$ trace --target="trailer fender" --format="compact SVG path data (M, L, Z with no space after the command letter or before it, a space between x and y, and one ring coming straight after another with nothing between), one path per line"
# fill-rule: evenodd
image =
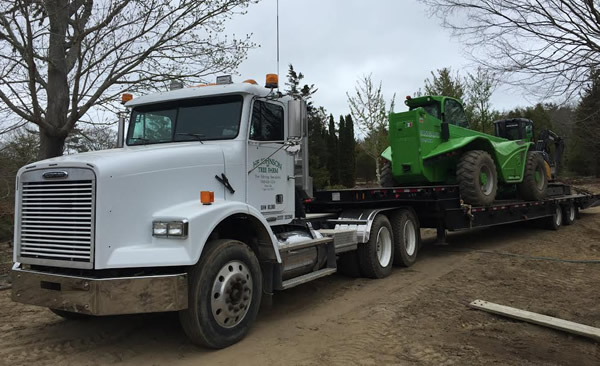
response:
M233 201L216 201L209 205L201 205L196 201L171 207L167 209L156 212L153 216L153 221L164 221L187 220L189 229L187 241L190 260L189 264L193 264L197 263L210 236L218 225L226 220L236 216L243 216L252 220L252 225L257 226L259 230L264 230L268 236L269 243L262 243L270 246L268 250L272 250L273 257L281 264L281 259L276 238L268 223L258 210L251 206L243 202Z
M352 209L343 211L336 220L336 224L335 229L343 229L347 230L349 229L356 230L358 242L360 243L364 243L368 242L372 225L377 214L386 211L397 209L398 208L384 208L382 209Z

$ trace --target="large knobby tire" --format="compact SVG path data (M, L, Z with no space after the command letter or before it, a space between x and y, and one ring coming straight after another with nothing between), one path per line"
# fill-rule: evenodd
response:
M379 185L382 187L393 187L396 185L394 180L393 178L392 171L391 162L387 160L385 160L382 164L380 171L380 176Z
M461 157L457 166L457 179L461 196L464 202L473 205L481 206L490 205L495 199L498 185L498 181L496 167L494 162L490 155L485 151L479 150L472 150L464 153Z
M67 320L87 320L94 317L94 316L89 314L79 313L62 310L49 308L50 311L56 315L57 315Z
M399 266L408 267L416 262L418 250L420 246L420 231L418 219L412 210L408 209L401 209L391 214L390 219L393 231L394 245L394 264Z
M359 244L358 249L358 257L360 269L363 276L371 278L382 278L386 277L391 273L392 269L394 255L393 234L392 227L386 216L378 214L373 221L370 232L368 243Z
M545 198L548 183L548 179L546 175L545 162L541 153L532 151L528 151L526 160L523 181L517 187L520 197L525 200L539 201Z
M262 276L259 263L253 251L244 243L234 240L223 239L207 243L199 262L188 270L188 308L179 312L180 321L184 331L194 344L217 349L229 346L239 341L245 336L255 320L260 307L262 292Z

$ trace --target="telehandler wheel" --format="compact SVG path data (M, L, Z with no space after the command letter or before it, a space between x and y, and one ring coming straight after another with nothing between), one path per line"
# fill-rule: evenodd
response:
M382 164L380 171L380 176L379 185L382 187L393 187L396 185L393 178L392 171L391 162L387 160L385 160Z
M457 179L461 196L466 203L474 205L489 205L495 200L498 185L497 178L497 172L495 164L492 158L486 151L480 150L472 150L464 153L459 160L457 167Z
M548 179L546 175L545 162L542 156L539 152L529 151L527 154L523 180L517 187L519 195L522 199L536 201L542 200L545 197L548 184Z
M394 247L394 264L399 266L408 267L416 262L418 250L420 246L420 232L418 219L412 210L406 209L400 209L390 215L390 221L393 229Z
M577 210L575 206L571 201L570 203L562 207L562 224L565 225L569 225L573 224L576 218L577 214Z
M262 276L259 263L253 251L245 244L235 240L224 239L208 242L198 263L190 268L189 273L188 308L179 312L180 322L184 331L194 344L217 349L226 347L239 341L245 336L255 320L260 306L262 291Z
M56 315L57 315L67 320L87 320L95 316L81 313L71 312L63 310L49 308L50 311Z
M392 227L386 216L379 214L375 218L371 227L369 239L367 243L359 244L358 249L358 258L361 272L363 276L376 279L386 277L391 273L392 269L394 254L393 234Z

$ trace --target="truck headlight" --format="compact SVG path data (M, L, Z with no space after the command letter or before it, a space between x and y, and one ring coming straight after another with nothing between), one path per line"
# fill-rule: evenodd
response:
M157 237L180 238L186 238L188 234L188 223L186 219L181 221L168 221L170 222L162 221L153 221L153 236Z

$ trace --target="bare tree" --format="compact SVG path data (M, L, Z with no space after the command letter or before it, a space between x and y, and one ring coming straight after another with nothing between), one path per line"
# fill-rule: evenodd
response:
M232 70L245 58L248 48L254 46L247 35L240 39L229 39L222 35L225 21L235 14L243 13L248 5L257 0L216 0L208 1L186 0L173 1L167 0L0 0L0 101L0 112L6 117L9 113L13 123L33 122L40 130L40 157L58 156L63 153L65 139L81 118L93 108L104 108L110 110L123 91L150 90L167 85L172 80L199 82L208 75Z
M493 134L493 121L497 114L492 108L490 99L498 83L494 75L490 72L482 67L478 67L476 73L469 73L466 79L465 83L467 87L465 108L472 128L489 134Z
M347 93L348 101L350 108L352 118L356 123L363 142L360 146L363 146L365 153L375 161L377 182L380 180L380 154L388 147L388 114L392 112L394 108L395 94L391 101L389 111L386 107L386 103L383 96L381 82L376 86L373 84L371 75L365 75L356 83L354 96Z
M484 66L493 70L512 75L510 80L502 79L520 85L524 85L538 95L547 97L560 96L568 99L590 80L590 70L600 68L600 1L594 0L420 0L428 5L443 20L444 24L465 41L467 49L472 50L472 56Z

